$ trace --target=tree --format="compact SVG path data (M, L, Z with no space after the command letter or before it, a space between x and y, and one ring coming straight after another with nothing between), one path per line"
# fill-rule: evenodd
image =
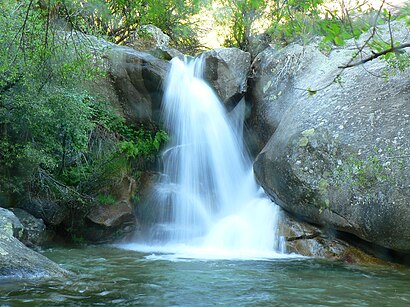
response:
M156 26L169 35L178 47L184 47L197 44L194 26L190 21L190 17L198 12L202 6L209 2L206 0L165 0L161 1L153 0L51 0L47 1L40 1L39 9L42 11L44 16L66 27L66 29L72 29L84 33L102 36L111 41L118 44L123 44L127 42L138 28L143 25L151 24Z
M84 48L87 42L81 40L75 31L68 33L60 29L66 29L65 24L61 25L61 17L71 25L79 24L80 20L75 20L65 2L48 1L49 6L29 0L16 2L10 1L1 3L0 24L3 30L0 34L0 193L13 201L25 195L32 196L38 195L55 199L65 202L81 203L93 198L98 191L98 182L104 179L115 179L114 173L123 173L124 168L131 172L131 164L136 158L152 159L166 135L160 131L151 131L138 127L129 127L125 125L125 120L115 112L109 102L90 95L83 85L101 74L89 48ZM100 151L101 142L105 151L103 156Z
M263 11L266 5L266 0L221 0L221 4L223 7L223 14L219 18L219 22L225 25L228 29L228 34L225 39L225 44L229 46L234 46L247 51L249 47L249 40L252 34L253 26L256 20L263 15Z

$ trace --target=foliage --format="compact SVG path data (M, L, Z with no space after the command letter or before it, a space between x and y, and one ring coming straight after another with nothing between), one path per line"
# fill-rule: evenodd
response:
M188 45L194 45L198 43L194 34L194 25L189 21L189 17L198 12L202 5L208 1L202 0L190 0L186 1L178 0L166 0L162 1L152 0L73 0L69 1L63 0L49 0L48 2L40 1L39 8L45 16L53 16L54 22L66 29L73 29L81 32L98 36L102 36L111 41L120 44L124 43L131 38L136 29L142 25L151 24L157 26L170 36L178 47L185 47Z
M98 195L97 195L96 199L99 204L106 205L114 205L116 203L116 199L112 195L100 194Z
M356 56L363 56L362 52L365 47L373 48L374 53L393 48L400 44L392 39L388 42L383 42L378 35L378 26L383 23L390 23L393 19L391 14L383 3L377 10L363 0L352 1L353 6L349 7L344 1L334 2L322 0L232 0L218 0L223 9L217 16L217 21L228 30L225 36L225 45L237 47L247 51L251 51L250 38L259 31L258 27L264 25L273 42L279 44L288 44L294 42L306 44L316 37L323 37L318 47L327 54L335 46L344 46L349 39L357 39L371 28L373 40L365 41L363 46L357 45L358 52ZM407 68L410 62L408 53L395 50L382 55L391 67L401 70ZM409 5L405 5L399 13L397 19L403 19L410 24Z
M410 54L402 50L396 50L394 51L388 52L380 57L386 61L389 67L394 69L393 74L396 69L399 71L403 71L410 66ZM380 53L384 51L384 50L388 50L395 47L400 46L400 41L395 41L392 47L391 42L386 42L378 38L370 41L369 46L373 51L373 53ZM385 76L388 77L392 72L386 69Z
M252 33L252 28L255 21L262 15L263 9L266 5L266 0L220 0L221 4L223 8L217 16L217 21L228 29L225 39L225 44L228 46L232 46L237 47L243 50L247 50L249 46L249 40Z
M65 9L68 13L77 2L48 1L47 6L43 6L43 2L25 1L7 1L1 3L0 24L3 30L0 34L0 194L11 196L23 195L27 193L44 196L62 201L84 203L91 197L97 196L99 184L108 183L128 174L134 166L139 167L143 162L135 163L137 159L153 161L161 143L166 139L166 133L157 130L149 131L143 127L136 128L127 126L124 119L106 102L91 96L84 88L83 84L101 75L101 71L97 69L92 55L69 35L65 35L51 24L59 21L54 15L61 16ZM74 20L81 24L80 20Z
M288 44L294 41L300 40L304 43L308 42L312 37L320 35L324 37L324 48L329 42L340 46L344 45L345 41L353 37L357 37L369 28L368 22L358 19L354 21L350 18L349 11L333 9L331 10L326 8L324 0L249 0L242 0L238 1L230 0L219 0L224 9L217 19L220 23L230 30L226 37L225 42L227 46L235 46L245 50L249 49L249 39L257 30L258 25L263 24L269 24L267 31L274 42Z
M272 21L270 28L268 30L269 34L277 41L288 43L297 39L298 38L307 39L316 29L322 27L316 22L321 21L320 14L320 6L323 2L323 0L317 0L309 1L305 0L301 1L297 1L293 0L289 1L275 1L269 14Z

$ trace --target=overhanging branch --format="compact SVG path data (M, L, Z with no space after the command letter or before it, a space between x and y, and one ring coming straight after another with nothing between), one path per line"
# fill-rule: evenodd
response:
M410 42L408 43L407 43L396 46L390 48L377 53L374 53L373 55L366 58L360 61L353 63L349 63L345 65L341 66L338 67L341 69L343 69L361 65L365 63L370 61L387 54L388 53L392 52L396 52L402 49L410 47Z

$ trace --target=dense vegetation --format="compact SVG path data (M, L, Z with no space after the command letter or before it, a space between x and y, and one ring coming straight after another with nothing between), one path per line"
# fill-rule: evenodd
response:
M324 0L169 0L163 1L147 0L6 0L0 4L0 127L0 205L11 205L26 197L48 198L66 204L82 206L96 201L110 203L114 201L107 188L127 176L137 176L138 172L154 160L162 142L167 139L166 133L156 127L148 129L138 124L126 124L125 120L105 98L89 92L86 85L106 74L88 48L83 48L72 38L75 33L91 34L118 44L127 44L138 27L145 24L152 24L160 28L171 37L173 46L185 52L195 53L202 48L200 41L200 15L214 14L215 23L222 26L225 46L234 46L246 50L252 50L252 37L259 33L261 26L272 43L288 44L294 41L305 43L318 35L322 36L321 48L326 51L335 45L344 45L347 39L356 38L373 26L373 38L364 43L402 69L409 64L408 55L402 55L399 49L408 47L405 42L397 42L392 38L387 43L376 38L377 24L390 22L396 18L405 18L409 24L409 6L403 8L401 14L394 16L383 6L376 10L364 7L359 0L357 6L351 9L345 7L329 9ZM358 45L358 54L364 49Z
M62 17L71 19L72 11L61 2L48 2L49 7L42 7L42 2L26 1L10 1L1 4L0 24L3 30L0 35L0 193L5 203L12 204L26 196L47 198L66 203L85 204L101 196L102 191L101 186L108 185L119 180L119 176L132 175L145 165L140 160L153 161L161 143L166 137L165 133L156 129L147 130L143 127L126 125L124 120L108 101L102 97L90 95L85 85L104 75L87 48L83 48L70 36L65 35L60 24ZM66 15L56 16L64 11ZM81 22L77 20L68 20L72 22Z

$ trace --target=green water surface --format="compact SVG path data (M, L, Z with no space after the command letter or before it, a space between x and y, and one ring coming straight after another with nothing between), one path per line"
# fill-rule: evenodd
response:
M178 259L168 260L166 256L144 254L137 252L118 249L108 246L92 246L81 248L54 248L44 251L45 255L60 264L65 268L75 273L74 277L58 280L46 280L42 279L27 281L10 280L0 283L0 306L100 306L104 305L129 306L212 306L216 305L237 306L410 306L410 270L406 268L371 266L358 266L307 258L299 259L243 260L239 261Z

